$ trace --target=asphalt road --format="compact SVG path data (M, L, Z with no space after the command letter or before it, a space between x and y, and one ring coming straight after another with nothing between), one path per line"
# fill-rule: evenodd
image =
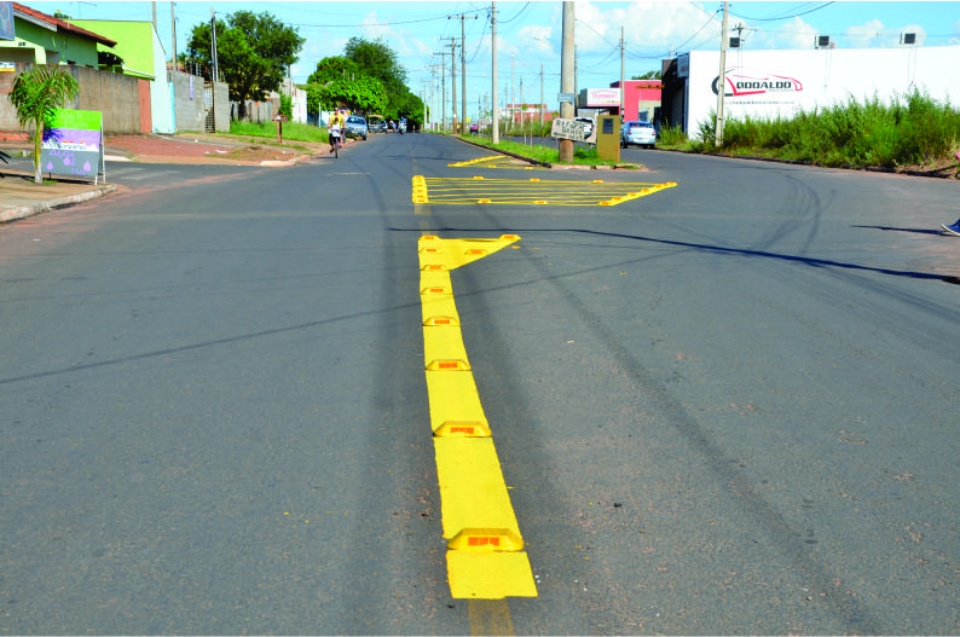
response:
M957 217L958 183L627 149L649 172L550 172L448 165L487 154L454 140L427 135L374 136L339 156L285 169L133 167L115 179L129 188L109 198L0 227L0 634L635 634L827 633L944 634L960 632L959 462L955 400L960 374L960 242L934 230ZM521 243L451 273L463 336L537 582L539 597L491 603L450 598L423 364L417 240L424 233L465 238L520 234ZM672 188L614 206L411 204L412 175L436 179L481 175L524 192L540 180L678 183Z

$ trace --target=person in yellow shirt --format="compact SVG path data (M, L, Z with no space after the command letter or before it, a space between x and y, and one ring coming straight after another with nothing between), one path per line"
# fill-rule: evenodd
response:
M345 121L345 117L341 109L336 109L328 121L328 129L330 145L331 147L329 152L333 153L335 143L339 142L342 146Z

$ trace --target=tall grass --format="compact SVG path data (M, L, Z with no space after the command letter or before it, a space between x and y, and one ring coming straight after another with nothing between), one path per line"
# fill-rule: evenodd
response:
M740 154L750 153L829 166L875 166L891 168L909 165L923 165L949 157L960 141L960 112L948 103L940 103L917 90L903 96L895 96L889 104L881 103L877 96L860 103L850 96L845 103L798 113L793 119L756 120L752 118L727 120L724 127L723 150ZM702 123L699 127L701 151L714 148L715 114L710 121Z
M311 125L295 122L283 122L282 136L285 141L299 141L313 143L328 143L327 129ZM242 121L231 121L230 128L230 135L246 136L271 139L277 139L277 126L275 122L263 122L259 123Z

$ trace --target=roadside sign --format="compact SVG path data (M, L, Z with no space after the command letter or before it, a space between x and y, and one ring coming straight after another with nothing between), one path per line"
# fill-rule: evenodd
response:
M105 178L105 165L104 161L102 115L101 111L91 111L56 109L48 128L44 129L41 151L41 170L46 173L77 177L92 177L96 185L101 175Z
M569 119L557 119L552 120L551 137L576 141L584 141L586 138L586 127L585 123L575 120Z
M575 103L575 93L559 93L557 98L558 102L563 103Z

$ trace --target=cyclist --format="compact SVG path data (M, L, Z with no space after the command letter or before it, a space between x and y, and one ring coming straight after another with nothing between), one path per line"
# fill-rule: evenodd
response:
M328 129L330 145L331 147L329 152L333 153L335 149L335 144L342 144L342 135L344 127L345 119L341 109L336 109L328 121Z

